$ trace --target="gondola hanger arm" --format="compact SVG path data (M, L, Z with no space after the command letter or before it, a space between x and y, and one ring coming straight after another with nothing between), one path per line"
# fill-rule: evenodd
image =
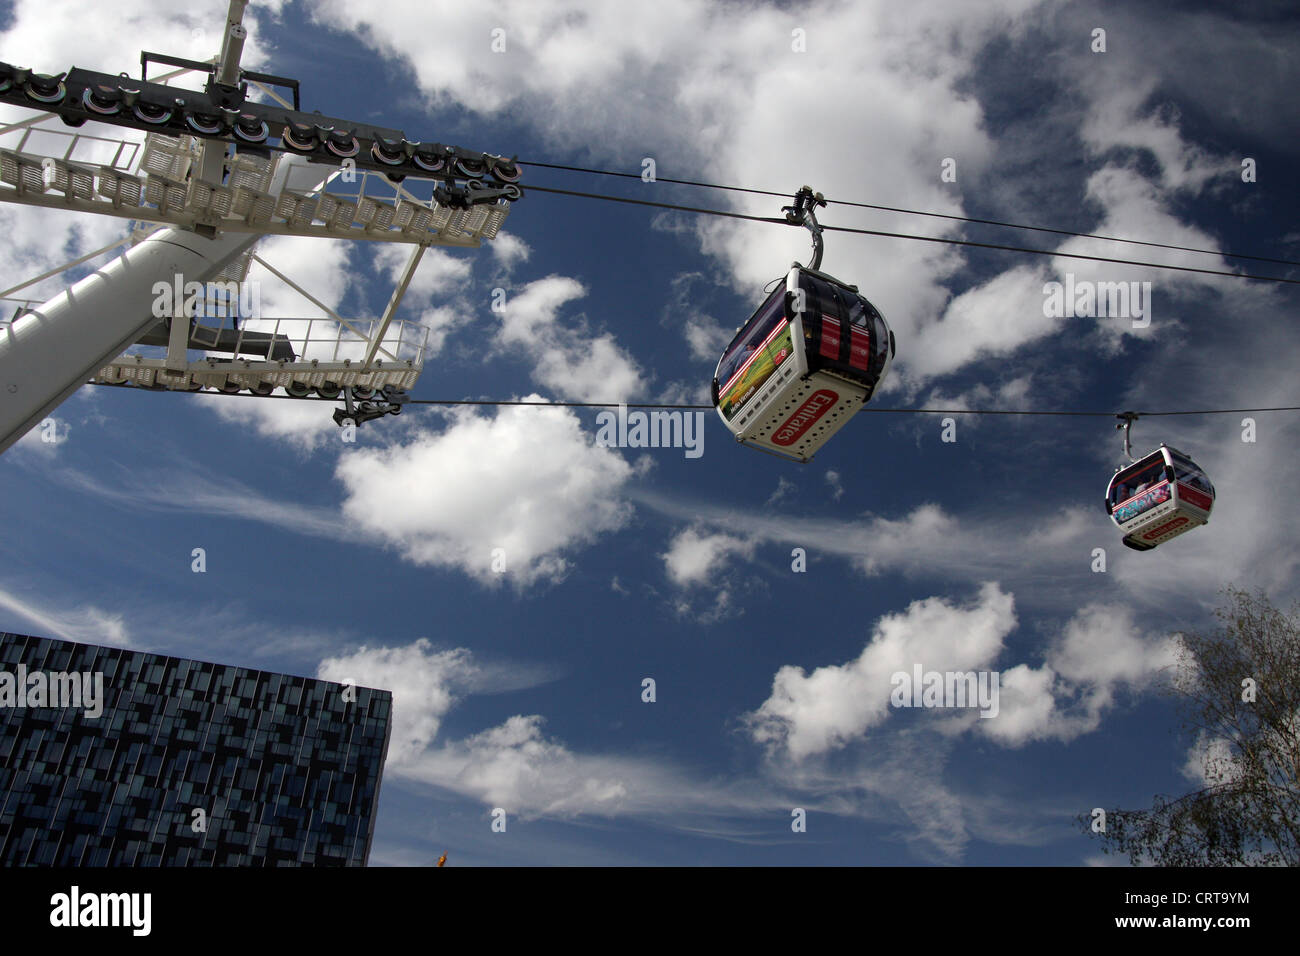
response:
M824 248L823 231L816 218L815 211L817 206L825 207L828 203L820 192L814 192L810 186L805 185L795 194L793 204L782 208L786 216L786 221L793 225L803 225L811 232L813 245L813 256L809 268L815 271L820 270Z
M1131 464L1137 460L1131 455L1131 425L1140 417L1138 413L1131 411L1126 411L1115 416L1121 421L1115 425L1116 429L1123 429L1124 433L1124 446L1125 454Z

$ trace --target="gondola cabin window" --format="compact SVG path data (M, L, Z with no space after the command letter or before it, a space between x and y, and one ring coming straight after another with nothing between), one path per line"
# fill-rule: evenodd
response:
M1143 461L1120 472L1113 482L1110 502L1115 521L1122 523L1128 521L1170 498L1170 491L1166 478L1163 457L1152 461Z
M785 290L783 286L773 292L737 336L719 363L717 374L719 389L719 408L725 418L730 419L745 402L755 394L776 368L792 354L789 325L785 315Z

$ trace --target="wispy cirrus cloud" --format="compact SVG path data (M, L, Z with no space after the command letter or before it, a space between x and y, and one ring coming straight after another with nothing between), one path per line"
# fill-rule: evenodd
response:
M65 640L86 643L126 646L133 643L133 633L128 629L124 614L89 605L78 608L70 608L62 601L42 601L30 595L21 597L11 590L0 587L0 607L34 626L40 636L54 635Z

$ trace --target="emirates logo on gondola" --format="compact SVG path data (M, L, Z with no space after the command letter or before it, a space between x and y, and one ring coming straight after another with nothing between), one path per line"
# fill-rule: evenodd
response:
M818 389L773 433L772 442L777 445L786 446L794 444L832 407L839 401L838 393L828 389Z
M1154 540L1162 536L1168 532L1180 527L1188 523L1189 519L1182 516L1176 516L1176 517L1153 528L1143 534L1142 538L1146 540Z

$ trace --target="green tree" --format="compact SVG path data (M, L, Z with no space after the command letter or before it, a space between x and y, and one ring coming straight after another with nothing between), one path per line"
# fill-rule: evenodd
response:
M1079 824L1102 842L1104 852L1128 855L1131 863L1170 866L1300 865L1300 610L1294 605L1288 615L1276 609L1262 593L1251 594L1232 587L1225 589L1226 603L1214 612L1220 623L1212 632L1178 634L1179 659L1170 688L1183 717L1184 730L1192 731L1193 757L1204 783L1203 788L1176 798L1156 796L1149 810L1107 810L1104 831L1094 833L1091 815L1080 815Z

